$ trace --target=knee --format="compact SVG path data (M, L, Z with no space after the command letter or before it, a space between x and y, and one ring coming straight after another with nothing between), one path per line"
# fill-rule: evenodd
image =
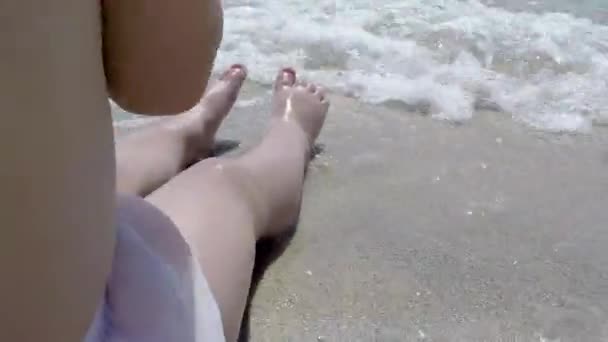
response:
M210 76L217 50L222 38L223 22L222 9L219 0L183 0L169 6L150 6L151 15L132 18L129 11L134 2L146 3L139 6L149 6L145 0L131 0L126 2L122 1L105 1L104 12L106 19L103 30L104 50L104 63L108 92L111 98L121 107L131 112L148 115L161 115L181 113L193 107L203 94ZM160 24L154 18L163 18Z
M207 180L212 188L216 189L215 193L220 193L224 196L230 198L232 203L236 204L238 203L254 217L263 217L268 210L264 204L262 191L256 181L256 179L247 168L242 165L236 160L221 158L210 158L203 161L197 165L198 171L204 173L202 178Z
M233 189L238 192L241 192L246 189L250 188L251 181L246 169L243 168L233 160L222 158L214 158L216 157L206 159L197 165L198 171L205 173L204 178L208 179L216 185Z

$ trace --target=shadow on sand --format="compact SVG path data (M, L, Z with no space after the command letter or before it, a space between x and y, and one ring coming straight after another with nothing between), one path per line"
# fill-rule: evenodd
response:
M245 310L238 339L238 342L248 342L250 338L250 312L251 302L257 290L259 284L263 277L266 270L276 259L282 255L289 245L296 231L296 226L292 226L283 236L277 238L260 240L256 246L256 258L252 277L252 281L247 304Z
M234 140L219 140L215 142L211 155L213 157L217 157L230 152L236 149L241 145L240 141Z

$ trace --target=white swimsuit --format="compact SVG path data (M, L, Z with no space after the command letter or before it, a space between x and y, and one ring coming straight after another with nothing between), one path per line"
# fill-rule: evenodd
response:
M225 342L219 309L195 257L185 248L174 248L169 256L166 252L160 252L150 239L164 238L161 236L141 236L141 232L125 224L119 224L112 272L103 301L84 340L88 342Z

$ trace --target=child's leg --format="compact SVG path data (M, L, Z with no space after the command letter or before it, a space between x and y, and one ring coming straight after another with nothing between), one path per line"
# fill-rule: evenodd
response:
M207 93L195 107L186 113L173 117L163 118L160 122L152 124L117 140L116 145L117 167L117 192L144 196L152 192L199 158L207 157L212 149L216 133L222 121L226 117L238 95L242 83L246 76L246 72L242 66L235 66L223 74L220 79Z
M287 69L281 73L276 81L270 130L260 145L239 159L215 158L207 159L184 171L149 196L147 200L169 216L195 251L211 289L220 307L227 341L236 341L249 290L254 260L256 239L277 234L296 220L299 212L305 169L310 157L311 144L316 138L322 126L328 106L322 91L313 86L295 85L295 74Z
M115 193L114 146L112 139L112 124L107 97L102 58L98 1L70 1L14 0L0 2L2 21L0 32L0 98L2 123L0 127L0 153L2 160L0 171L0 226L2 230L0 241L0 267L3 271L0 286L0 300L7 309L0 312L0 341L80 341L88 328L105 290L114 250L115 231L114 208Z

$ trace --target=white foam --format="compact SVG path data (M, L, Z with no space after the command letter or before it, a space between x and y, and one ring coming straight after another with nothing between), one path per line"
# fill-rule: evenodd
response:
M264 102L264 98L262 97L255 97L253 98L245 99L241 99L236 102L234 106L237 108L245 108L254 106L259 105L259 104Z
M226 0L224 41L218 56L218 67L223 68L237 61L250 66L250 78L262 83L270 84L278 67L290 65L304 71L307 76L335 90L371 103L397 101L441 119L461 121L471 118L477 107L496 109L513 116L516 120L540 129L552 131L586 132L596 123L608 123L608 27L565 14L553 13L539 14L509 11L486 6L475 0L380 0L373 2L365 0Z

